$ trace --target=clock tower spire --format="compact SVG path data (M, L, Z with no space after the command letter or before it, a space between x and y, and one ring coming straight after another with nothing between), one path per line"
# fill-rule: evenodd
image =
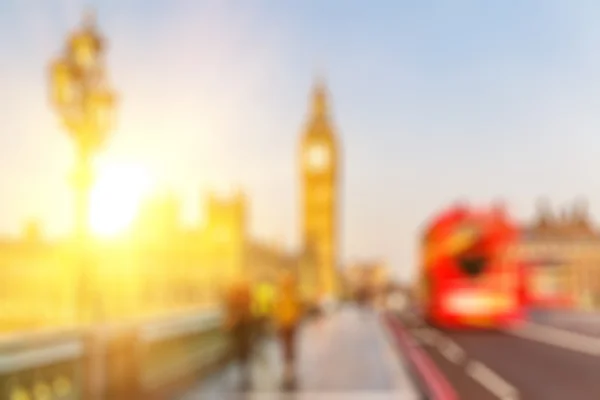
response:
M300 213L302 220L300 232L304 248L312 253L314 262L303 266L301 271L303 285L310 295L320 299L336 297L338 293L337 271L338 241L338 167L339 159L337 142L330 119L330 113L325 82L322 78L316 78L310 101L310 111L300 144L300 156L301 208Z
M323 78L319 77L316 81L314 87L312 97L312 118L326 118L328 113L327 100L326 91L326 87Z

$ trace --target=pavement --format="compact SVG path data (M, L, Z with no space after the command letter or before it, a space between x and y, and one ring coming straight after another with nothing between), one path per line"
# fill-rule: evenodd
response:
M408 371L408 363L392 344L390 333L381 321L380 315L376 311L347 307L308 323L302 328L298 343L297 385L294 391L285 391L281 389L282 364L279 343L273 339L265 341L252 362L251 372L253 384L251 390L243 392L239 388L239 372L233 364L199 382L179 400L204 399L351 399L357 399L420 399L421 395Z

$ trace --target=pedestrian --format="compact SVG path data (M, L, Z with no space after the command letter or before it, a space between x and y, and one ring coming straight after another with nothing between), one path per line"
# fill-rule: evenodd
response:
M274 317L276 326L282 347L284 363L284 372L283 383L285 387L291 387L295 380L296 343L296 339L298 328L302 315L302 303L298 292L297 283L294 275L290 273L285 273L282 277L278 289L274 309Z
M251 382L250 359L253 343L253 330L254 324L252 310L252 297L250 288L247 282L241 280L234 283L230 288L227 294L226 305L225 327L231 336L233 351L240 373L240 385L244 388L248 387Z

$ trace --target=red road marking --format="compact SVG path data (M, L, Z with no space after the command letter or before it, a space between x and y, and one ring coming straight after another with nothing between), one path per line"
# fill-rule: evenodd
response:
M385 319L387 323L393 330L394 336L398 343L404 350L422 378L430 393L435 400L458 400L458 395L452 386L430 358L418 345L414 340L406 331L399 320L395 316L387 315Z

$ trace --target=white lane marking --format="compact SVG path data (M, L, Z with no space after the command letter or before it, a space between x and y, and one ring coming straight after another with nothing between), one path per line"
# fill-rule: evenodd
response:
M461 364L466 358L466 352L452 340L438 331L432 328L422 328L413 330L415 337L421 342L437 348L442 355L451 362L457 364Z
M588 336L555 328L540 325L528 322L523 327L507 330L508 333L528 339L583 353L596 356L600 356L600 339Z
M437 348L442 355L451 362L456 364L460 364L466 359L466 352L452 340L435 329L429 328L413 329L413 334L420 342Z
M502 400L518 400L520 397L518 390L492 370L481 363L477 361L469 361L465 368L466 373ZM427 339L432 346L436 346L438 350L448 360L456 364L460 364L467 361L467 352L455 342L436 329L430 328L424 328L419 330L419 334Z
M456 364L460 364L466 359L466 354L464 350L453 341L451 339L447 339L438 346L440 353L447 359L451 362Z
M481 363L477 361L470 361L466 368L466 373L482 385L499 398L503 400L515 400L519 399L519 393L517 389L492 370Z
M459 360L464 360L466 357L466 353L464 349L463 349L458 345L455 342L451 341L450 343L450 347L452 347L454 352Z

